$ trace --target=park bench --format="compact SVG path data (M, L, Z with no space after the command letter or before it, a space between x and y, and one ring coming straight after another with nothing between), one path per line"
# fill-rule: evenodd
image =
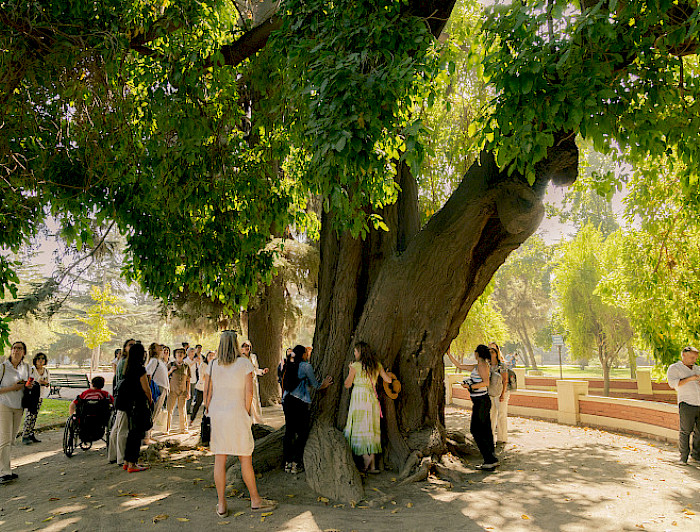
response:
M90 382L86 374L66 373L61 373L51 372L50 377L50 391L49 395L57 394L60 398L61 394L60 392L61 388L76 388L85 389L90 388Z

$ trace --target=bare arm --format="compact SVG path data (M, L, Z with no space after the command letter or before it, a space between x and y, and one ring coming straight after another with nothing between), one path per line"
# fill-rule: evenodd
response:
M153 401L149 384L148 377L145 373L140 378L140 383L143 390L147 398L149 403L152 403Z
M457 361L449 351L447 353L448 357L455 366L456 367L461 370L466 371L471 371L477 365L473 364L462 364Z
M352 387L356 373L356 371L354 367L350 363L349 369L349 373L344 383L344 387L348 389Z
M490 364L480 358L477 365L479 374L483 382L476 384L472 385L472 389L483 388L488 388L489 384L490 374Z
M246 378L245 389L245 400L244 405L246 406L246 410L249 415L251 415L251 409L253 398L253 371L252 373L247 374Z
M501 368L502 381L503 383L503 388L498 401L503 402L505 399L505 394L507 390L508 382L508 372L505 368Z
M205 374L206 380L204 396L204 401L205 411L209 412L208 411L212 396L212 384L213 376Z
M383 380L388 383L391 383L393 379L384 369L382 366L380 370L380 375Z

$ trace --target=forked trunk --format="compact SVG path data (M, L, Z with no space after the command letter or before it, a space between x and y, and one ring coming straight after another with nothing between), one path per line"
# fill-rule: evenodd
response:
M315 396L313 407L313 426L304 457L307 479L313 488L329 498L358 501L362 496L361 482L341 433L346 420L350 393L342 387L355 342L363 340L373 348L384 367L396 374L403 385L400 396L393 402L380 392L383 414L383 463L399 470L414 451L425 457L445 453L444 405L445 401L443 356L470 309L504 259L536 230L544 211L541 200L548 179L554 178L560 183L574 181L577 171L577 149L570 139L554 150L547 164L540 165L538 179L532 187L521 177L500 172L490 154L482 154L480 163L475 163L442 209L419 231L416 181L403 165L397 174L402 190L398 203L381 212L390 230L385 232L372 231L366 241L355 239L346 234L338 235L331 229L331 217L325 213L322 220L321 259L313 364L319 377L331 375L336 384Z

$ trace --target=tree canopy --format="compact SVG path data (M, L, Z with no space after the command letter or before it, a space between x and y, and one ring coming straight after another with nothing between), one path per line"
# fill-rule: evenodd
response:
M286 1L278 11L275 2L260 2L258 10L246 11L244 3L213 0L76 2L3 0L0 4L0 47L3 51L0 79L1 246L15 250L50 214L60 220L64 237L80 246L94 244L93 227L111 219L126 237L129 259L124 272L158 298L171 299L185 289L233 308L245 306L261 282L271 281L275 250L268 245L286 226L317 233L319 220L305 207L311 194L319 196L333 226L358 237L386 227L378 211L398 198L397 161L404 160L417 174L431 135L419 112L437 99L438 76L454 71L454 58L437 42L455 7L455 1ZM697 60L699 6L693 1L537 1L502 3L483 10L477 2L465 1L459 8L469 13L470 30L449 29L446 46L468 48L468 62L489 100L467 127L467 145L482 146L508 174L522 174L533 184L546 172L562 184L573 181L570 147L578 134L604 153L619 148L631 162L664 155L682 185L683 201L695 201L698 173L697 132L699 128ZM12 290L17 280L8 261L0 256L0 291Z

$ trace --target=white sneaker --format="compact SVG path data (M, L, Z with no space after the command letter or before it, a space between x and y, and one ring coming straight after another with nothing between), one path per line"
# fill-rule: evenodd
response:
M291 464L290 473L296 475L298 472L298 467L296 463L294 462Z

